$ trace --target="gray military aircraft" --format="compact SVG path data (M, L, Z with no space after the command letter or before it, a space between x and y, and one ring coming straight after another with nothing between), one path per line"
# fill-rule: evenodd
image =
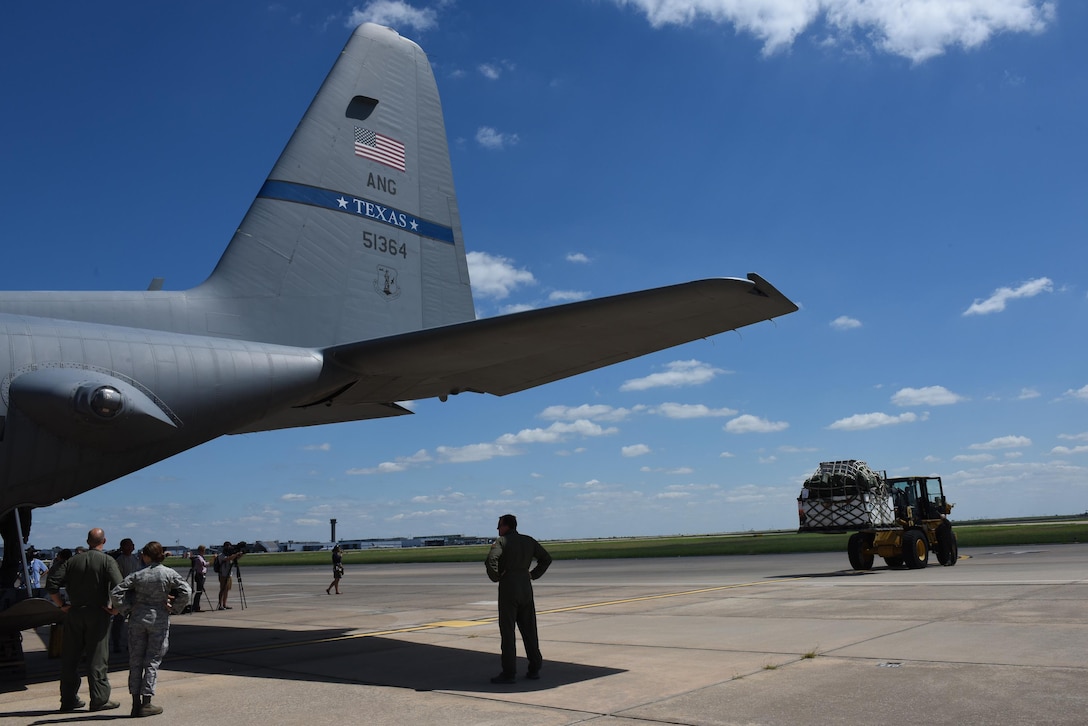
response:
M419 45L384 27L366 23L355 30L209 278L193 290L165 291L157 281L145 292L0 292L0 513L6 513L5 552L21 551L15 532L30 526L13 511L57 503L222 435L395 416L411 412L396 402L470 392L504 395L796 311L798 307L755 273L743 279L709 279L485 319L476 320L440 101L429 61Z

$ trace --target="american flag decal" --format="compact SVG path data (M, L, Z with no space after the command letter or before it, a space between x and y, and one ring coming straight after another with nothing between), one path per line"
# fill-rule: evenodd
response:
M354 154L405 172L405 146L400 142L376 132L366 128L355 126L354 131Z

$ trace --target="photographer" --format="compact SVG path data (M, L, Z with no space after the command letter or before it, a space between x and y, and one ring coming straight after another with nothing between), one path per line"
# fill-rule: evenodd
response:
M232 570L237 560L244 555L245 549L242 542L236 549L230 542L226 541L216 559L214 567L219 577L218 610L232 609L227 603L228 596L233 585Z
M202 612L200 604L203 594L204 596L206 576L208 568L208 563L204 556L206 549L205 545L200 544L195 554L190 555L191 566L190 571L193 575L194 587L193 586L194 595L192 607L192 612Z

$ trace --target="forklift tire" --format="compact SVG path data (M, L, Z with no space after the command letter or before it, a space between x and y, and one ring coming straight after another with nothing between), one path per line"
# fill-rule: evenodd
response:
M904 567L904 561L902 556L895 556L891 557L884 557L885 562L889 568L896 569Z
M957 540L952 528L951 523L946 520L939 525L935 533L937 542L936 554L939 563L944 566L954 566L958 559L958 551Z
M851 535L848 541L848 557L851 567L855 570L871 570L873 566L874 557L872 553L866 554L862 551L867 545L864 535L859 532Z
M916 530L909 530L904 533L902 540L903 554L904 562L909 569L920 569L926 567L928 562L929 550L928 542L926 536L922 533Z

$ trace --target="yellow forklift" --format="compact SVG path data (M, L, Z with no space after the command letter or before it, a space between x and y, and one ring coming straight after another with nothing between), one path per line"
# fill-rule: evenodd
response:
M928 564L930 552L934 552L940 565L953 566L958 561L958 548L956 536L947 517L953 505L946 500L941 477L918 476L889 478L870 469L865 462L857 460L822 462L814 474L805 481L798 503L801 532L843 533L854 530L848 541L847 552L851 567L857 570L870 570L877 555L881 556L890 567L923 568Z
M895 526L865 529L854 533L848 540L848 555L851 566L858 570L872 569L875 556L880 555L890 567L924 568L928 563L930 551L935 552L938 563L944 566L954 566L958 560L957 537L947 516L954 506L946 501L941 477L914 476L884 479L891 493L895 514Z

